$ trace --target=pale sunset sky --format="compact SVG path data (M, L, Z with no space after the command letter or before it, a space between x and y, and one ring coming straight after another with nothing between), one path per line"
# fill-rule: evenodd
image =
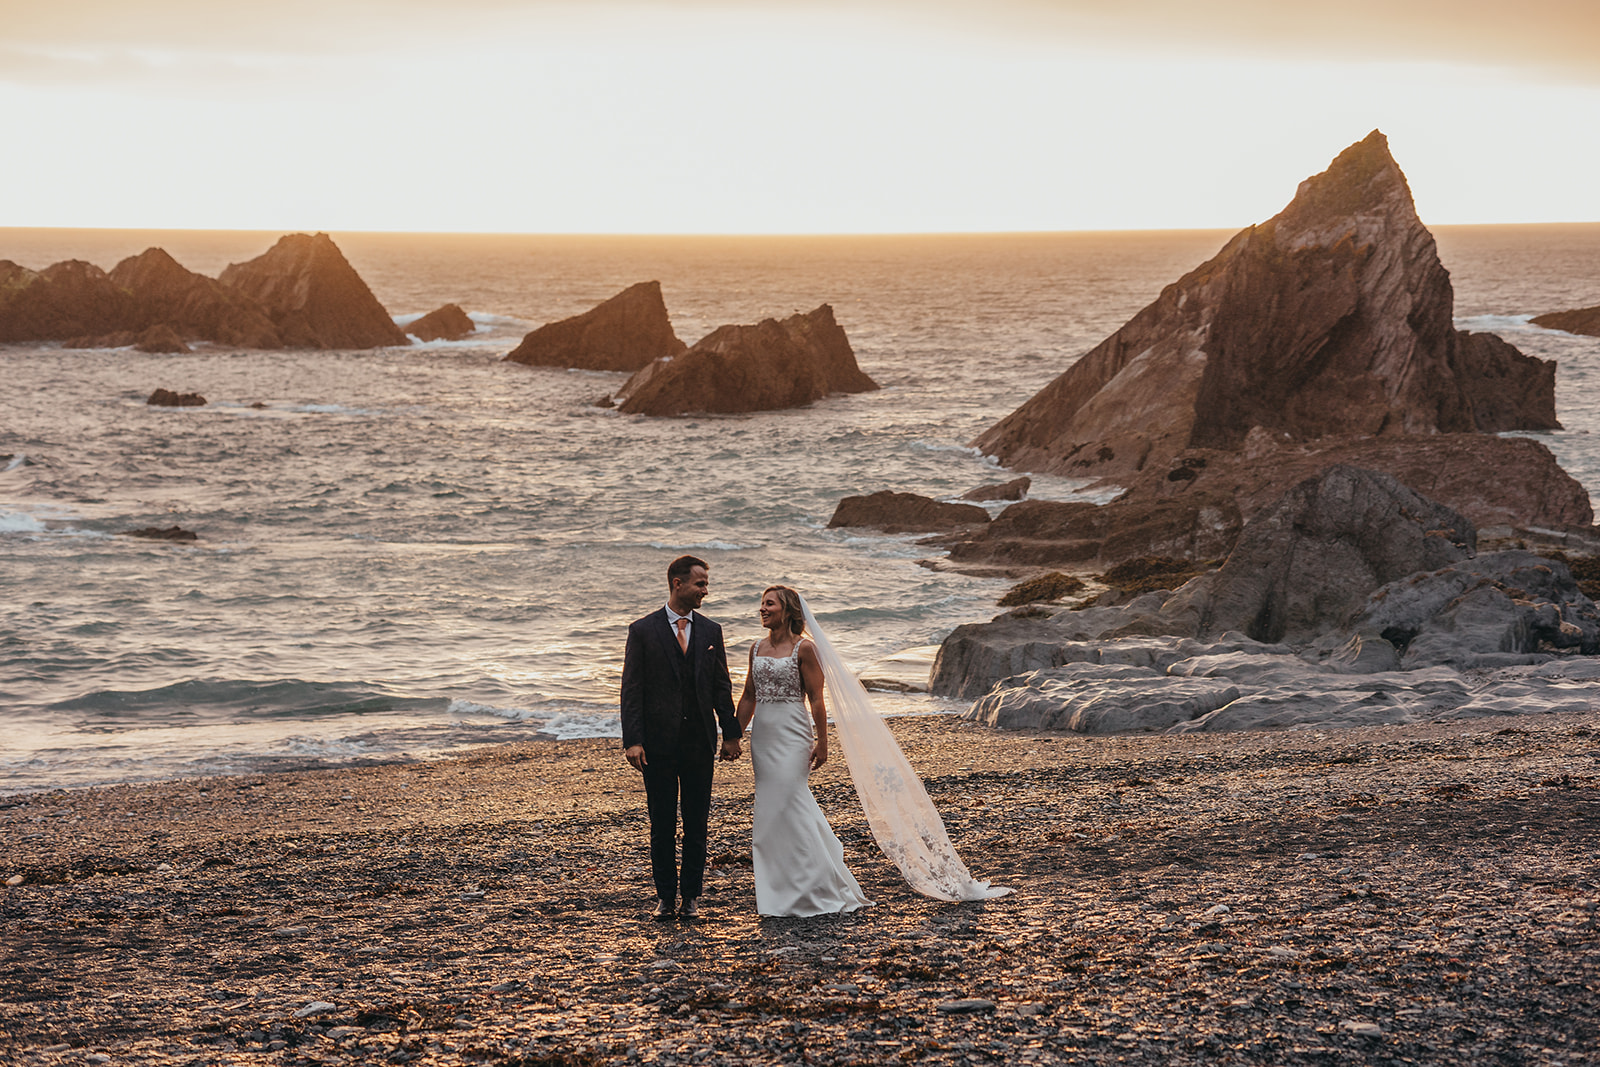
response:
M1384 130L1428 224L1600 221L1600 0L587 0L0 0L0 226L596 233L839 233L1092 230L1244 226L1274 214L1305 178L1375 127Z

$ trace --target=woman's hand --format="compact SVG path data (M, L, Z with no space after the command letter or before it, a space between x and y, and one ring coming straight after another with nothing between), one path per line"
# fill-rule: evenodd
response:
M817 770L827 762L827 744L825 736L817 739L812 746L809 766L809 770Z

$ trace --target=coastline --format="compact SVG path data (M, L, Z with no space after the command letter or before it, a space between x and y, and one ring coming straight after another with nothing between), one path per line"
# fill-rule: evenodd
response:
M813 786L874 906L852 916L775 920L756 917L748 862L751 788L749 760L718 767L705 918L693 924L651 922L643 790L610 739L519 743L438 761L56 791L0 798L0 883L4 938L0 1038L22 1062L233 1063L415 1062L433 1064L1062 1062L1089 1057L1153 1063L1312 1063L1375 1055L1431 1063L1572 1062L1600 1042L1600 891L1592 861L1600 846L1600 713L1584 712L1384 727L1168 737L1002 733L943 716L889 720L973 873L1018 891L985 904L944 904L912 895L870 840L841 759L813 775Z

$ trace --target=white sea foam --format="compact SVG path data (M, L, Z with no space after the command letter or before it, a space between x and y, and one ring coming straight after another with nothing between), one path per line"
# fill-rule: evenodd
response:
M27 458L26 454L16 454L10 459L4 470L8 472L17 469L23 466L27 463Z
M687 543L647 542L648 547L659 550L668 551L746 551L766 547L760 544L743 544L714 540L695 543Z
M1543 327L1531 325L1532 314L1514 315L1494 315L1490 314L1458 318L1454 320L1454 325L1457 329L1473 332L1561 332L1559 331L1548 331Z
M460 699L451 700L448 710L451 715L485 715L533 725L542 733L560 740L600 737L621 737L620 716L616 714L561 711L488 705Z
M22 513L0 512L0 533L42 533L46 531L44 524L32 515Z

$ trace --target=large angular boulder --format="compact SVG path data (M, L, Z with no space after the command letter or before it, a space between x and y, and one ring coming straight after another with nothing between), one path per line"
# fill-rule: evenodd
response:
M1600 305L1586 308L1555 312L1536 316L1531 320L1534 325L1575 334L1594 336L1600 336Z
M1236 235L1214 258L1166 288L1157 300L973 443L1008 466L1062 474L1125 477L1152 466L1164 469L1186 448L1239 450L1254 431L1289 440L1310 440L1331 435L1430 434L1555 428L1554 363L1524 356L1509 345L1458 332L1452 326L1453 291L1432 237L1417 216L1407 182L1376 131L1338 156L1326 172L1306 180L1283 212Z
M449 303L420 317L407 327L406 332L425 342L441 340L453 341L462 339L474 333L477 326L458 304Z
M93 337L137 328L134 299L98 267L80 260L61 261L37 272L7 260L0 260L0 343Z
M263 256L225 268L217 280L259 302L265 309L286 346L319 349L356 349L406 345L410 342L327 234L286 234Z
M659 358L632 376L616 395L621 412L663 416L699 413L733 413L801 407L835 393L855 393L878 389L877 383L860 370L844 330L836 323L831 306L824 304L808 314L797 314L781 321L769 319L755 325L724 325L678 356Z
M1471 523L1453 510L1420 496L1389 475L1340 465L1298 485L1247 524L1222 569L1189 582L1163 606L1160 613L1193 626L1200 637L1235 630L1263 642L1306 642L1344 625L1382 585L1421 571L1431 571L1473 556L1477 534Z
M154 247L119 262L109 274L111 281L130 295L134 305L134 325L130 328L144 332L162 326L180 338L196 339L249 348L268 349L283 347L279 333L263 305L238 290L186 269L162 249Z
M528 334L504 360L523 364L608 371L637 371L664 357L676 357L688 348L675 334L670 322L659 281L638 282L581 315L546 324Z
M946 503L916 494L881 491L863 496L848 496L840 500L828 524L829 528L844 527L872 527L888 533L947 530L958 527L991 522L986 509L973 504Z

